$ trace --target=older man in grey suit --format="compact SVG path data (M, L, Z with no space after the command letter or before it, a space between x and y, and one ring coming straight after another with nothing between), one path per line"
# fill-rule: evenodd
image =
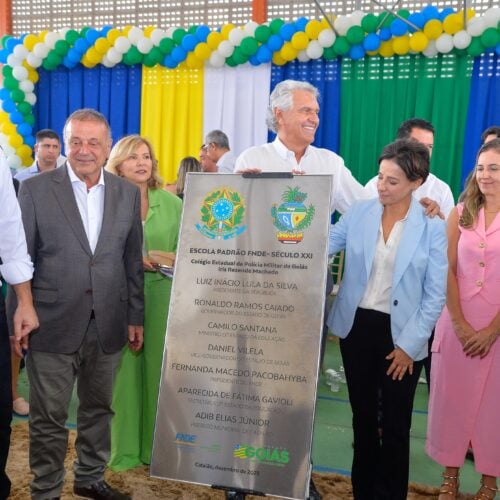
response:
M122 347L128 341L131 348L136 351L142 347L143 301L142 236L139 190L129 183L102 170L112 145L109 126L104 116L93 110L85 109L74 112L64 126L64 141L68 160L65 166L43 175L26 180L21 186L19 197L29 252L35 265L32 290L40 327L31 335L27 366L30 385L30 464L34 477L31 487L33 499L58 498L63 484L67 437L65 422L74 384L77 379L78 409L74 494L86 498L123 500L129 497L111 488L103 479L104 470L109 456L112 386Z

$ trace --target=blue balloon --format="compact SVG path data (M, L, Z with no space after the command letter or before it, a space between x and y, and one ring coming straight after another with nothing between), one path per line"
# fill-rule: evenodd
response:
M5 64L9 55L9 51L6 49L1 49L0 52L0 63Z
M6 99L10 99L10 92L8 89L4 88L0 88L0 100L5 101Z
M13 37L12 37L8 39L7 40L4 45L10 54L11 53L16 45L19 45L21 42L17 39Z
M497 45L495 51L497 55L500 55L500 43L498 44Z
M272 59L272 52L268 46L266 45L261 45L258 50L256 54L255 54L260 63L267 63L271 61Z
M276 34L272 34L269 38L267 42L267 45L272 52L275 52L281 49L284 43L283 39L280 35Z
M292 37L295 33L297 30L294 24L290 23L286 23L281 26L280 30L280 34L282 38L286 41L290 41Z
M256 54L255 54L251 56L250 56L248 60L252 66L259 66L261 63Z
M33 148L36 142L36 141L34 136L31 135L25 138L24 139L24 143L28 146Z
M78 54L78 61L72 60L67 53L66 57L65 55L62 62L65 67L69 69L71 69L75 68L78 63L78 62L80 59L80 55L79 53L75 51L74 54Z
M391 32L394 36L402 36L406 34L408 30L409 26L404 22L400 19L395 19L391 24L390 28Z
M17 132L24 137L26 136L30 136L32 132L32 127L27 123L23 123L25 122L21 123L17 126Z
M14 102L9 98L10 99L3 100L2 104L2 108L5 112L10 113L15 112L16 110L16 106Z
M301 17L295 21L295 25L298 31L305 31L306 25L308 24L309 20L305 17Z
M166 55L163 60L162 63L165 67L172 69L176 68L178 63L173 59L171 55Z
M192 35L193 34L188 34L183 37L181 44L182 48L184 48L186 52L187 51L193 51L196 46L199 42L196 36Z
M421 30L424 26L426 22L426 21L425 17L420 13L416 12L411 14L408 18L408 21L415 25ZM413 33L417 30L413 29L415 28L409 27L409 31Z
M363 46L366 51L373 51L377 50L380 46L381 40L380 42L380 38L377 34L373 33L368 33L363 42Z
M390 29L388 28L381 28L379 32L379 37L381 40L382 41L387 41L391 39L392 38L392 34Z
M196 38L202 42L206 42L207 38L210 33L210 29L208 26L202 25L196 29Z
M68 52L64 59L70 61L71 63L76 65L80 61L82 57L82 53L80 52L75 48L71 48Z
M176 46L172 51L171 56L172 58L177 64L185 60L187 56L187 52L184 48L180 46Z
M85 39L89 42L89 46L92 45L94 45L96 41L99 37L99 33L96 29L92 28L91 28L86 32L85 37Z
M87 50L90 46L89 42L85 39L83 38L79 38L75 43L73 49L79 52L83 55Z
M106 37L107 33L113 28L111 27L113 26L107 25L101 29L100 34L101 37Z
M360 59L364 57L365 53L365 52L362 45L352 45L349 51L349 56L354 60Z
M439 19L442 21L449 15L455 12L455 11L453 8L449 7L445 8L444 8L439 15Z
M16 125L19 124L23 123L24 119L22 114L19 111L15 110L11 112L10 113L9 115L11 123L16 124Z
M439 19L439 11L435 6L431 5L427 5L421 12L427 22L428 21L434 19Z

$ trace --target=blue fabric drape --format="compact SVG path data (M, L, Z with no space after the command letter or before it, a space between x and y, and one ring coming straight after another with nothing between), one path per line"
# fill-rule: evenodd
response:
M90 69L79 65L73 69L62 68L52 71L46 71L40 68L40 77L37 87L37 101L34 111L36 119L35 130L50 128L62 135L62 131L66 118L74 111L81 108L92 108L101 112L109 121L114 141L128 134L139 133L140 129L140 118L142 65L131 66L119 65L112 68L97 66Z
M485 129L493 125L500 126L500 58L495 52L485 53L480 57L475 58L471 83L471 89L469 101L464 142L464 147L462 169L462 185L471 170L473 169L477 152L481 144L480 136Z
M288 79L306 81L317 87L320 93L320 124L315 137L314 145L337 152L339 151L340 126L340 63L336 61L313 60L306 63L294 61L282 66L273 65L271 75L271 92L279 82ZM274 140L276 134L269 132L269 141Z

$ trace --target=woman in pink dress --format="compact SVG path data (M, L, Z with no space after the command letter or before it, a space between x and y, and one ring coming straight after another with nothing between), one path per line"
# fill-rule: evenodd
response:
M474 174L465 188L462 201L451 213L448 220L449 264L447 304L436 326L436 334L432 349L432 374L426 450L433 459L445 467L439 500L457 499L459 487L459 469L463 465L468 446L472 446L477 471L482 474L481 485L475 497L478 500L494 499L497 491L496 479L500 474L500 221L500 139L495 139L482 146L478 154Z

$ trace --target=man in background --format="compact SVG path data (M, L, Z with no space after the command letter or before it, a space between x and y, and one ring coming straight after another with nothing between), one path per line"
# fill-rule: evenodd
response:
M216 164L218 173L233 173L235 163L236 159L234 155L230 150L229 141L227 135L220 130L213 130L206 135L205 142L208 157Z
M199 155L199 159L203 172L208 173L217 173L217 164L212 160L208 154L208 146L205 144L203 144L200 149Z

